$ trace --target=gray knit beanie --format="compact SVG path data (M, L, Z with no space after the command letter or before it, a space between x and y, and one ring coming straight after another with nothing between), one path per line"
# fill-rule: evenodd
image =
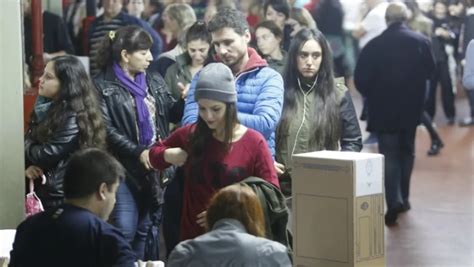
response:
M210 63L201 70L199 76L196 86L195 95L195 99L197 102L200 98L204 98L223 102L228 103L232 103L237 101L234 77L229 67L222 63Z

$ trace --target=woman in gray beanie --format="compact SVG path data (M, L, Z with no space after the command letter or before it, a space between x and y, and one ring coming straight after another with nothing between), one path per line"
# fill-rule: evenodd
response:
M260 177L279 187L278 181L274 167L271 154L264 138L261 134L240 124L237 118L236 104L237 98L232 71L225 65L221 63L211 63L202 69L196 86L195 99L199 106L199 118L196 123L178 129L166 140L156 143L150 151L150 161L153 167L159 169L164 169L172 165L183 166L185 170L183 203L180 232L180 240L193 238L204 233L206 208L210 199L216 191L223 187L240 181L250 176Z

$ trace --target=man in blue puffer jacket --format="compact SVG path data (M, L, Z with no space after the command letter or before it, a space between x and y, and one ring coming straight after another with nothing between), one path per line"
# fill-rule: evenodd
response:
M219 10L219 11L210 21L208 25L208 29L212 37L212 43L220 61L230 67L234 75L236 84L237 98L238 119L244 125L260 132L266 139L273 157L275 154L275 130L281 115L283 100L283 81L281 75L273 69L269 68L266 61L260 57L254 49L248 47L248 43L251 38L247 21L241 12L230 8ZM193 79L187 96L183 119L183 125L194 123L198 117L198 106L194 98L195 85L200 73L197 73Z

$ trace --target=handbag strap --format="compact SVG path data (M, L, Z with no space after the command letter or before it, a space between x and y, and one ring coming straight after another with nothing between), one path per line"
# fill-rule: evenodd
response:
M34 180L32 179L28 179L29 181L29 192L32 193L34 192Z
M29 179L29 192L32 193L34 192L34 179ZM46 183L46 179L47 179L45 175L44 174L41 176L42 182L40 183L44 185Z

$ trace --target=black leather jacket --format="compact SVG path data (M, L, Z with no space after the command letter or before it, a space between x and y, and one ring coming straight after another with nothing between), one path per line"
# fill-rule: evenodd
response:
M30 127L25 137L25 162L26 167L33 165L40 167L48 179L45 185L40 184L41 179L35 179L35 191L47 207L49 201L62 201L63 197L63 179L66 163L72 153L79 149L79 128L76 121L77 117L75 112L70 111L67 114L64 122L54 133L51 139L45 143L41 143L31 137L31 130L38 125L34 119L30 124Z
M140 182L147 173L139 159L140 154L148 147L139 144L135 103L133 97L125 86L120 83L111 66L106 71L99 74L94 78L94 82L99 92L99 96L107 133L108 148L124 166L128 173L128 178L133 178L134 182ZM184 100L175 101L169 92L163 79L158 73L147 72L146 77L149 93L155 98L156 108L156 119L155 126L157 130L157 137L166 138L169 134L169 122L177 123L180 120L184 107Z

